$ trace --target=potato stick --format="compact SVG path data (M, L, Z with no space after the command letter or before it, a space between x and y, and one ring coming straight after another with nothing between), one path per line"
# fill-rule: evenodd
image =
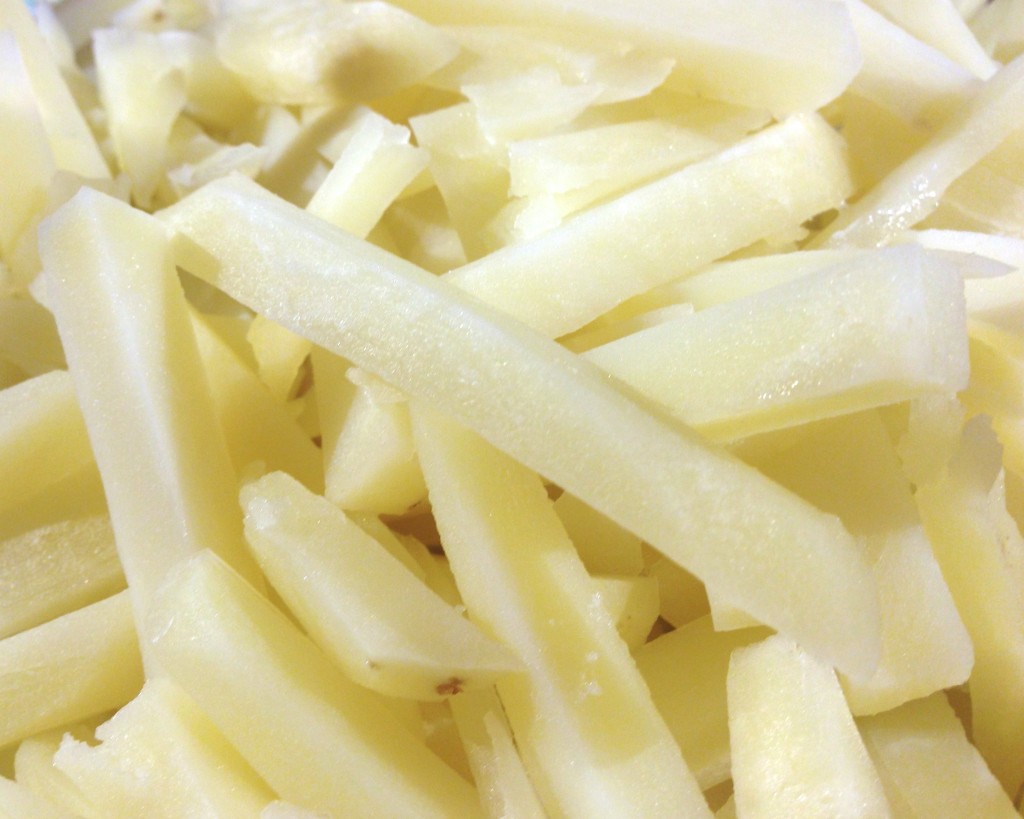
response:
M1013 552L1021 553L1021 535L1005 510L1005 496L997 492L1002 451L984 416L970 420L960 440L960 447L946 471L938 479L919 488L916 495L922 518L943 574L974 644L975 662L970 681L974 743L1008 793L1015 794L1024 782L1024 635L1024 596L1012 567Z
M747 298L722 304L648 329L584 353L584 357L658 403L708 437L725 441L830 416L909 399L923 393L955 391L966 387L969 367L966 341L962 278L955 268L909 245L861 257Z
M649 51L676 59L674 82L699 95L769 110L778 115L814 110L839 95L859 67L859 53L848 15L841 6L796 0L659 0L638 5L627 0L533 0L511 3L500 0L400 0L397 4L432 22L464 25L505 23L536 24L599 35L616 40L625 39Z
M732 650L762 640L771 633L763 627L723 632L715 631L709 616L703 616L653 640L635 653L637 665L651 691L654 702L676 740L701 787L705 790L730 779L729 733L725 683Z
M110 178L110 171L82 114L71 95L33 20L26 4L20 0L0 0L0 29L11 28L18 43L34 92L49 142L58 168L72 172L86 178L99 179Z
M79 819L74 814L52 804L23 786L0 775L0 815L5 819Z
M387 710L384 699L352 682L333 666L295 626L214 554L207 551L191 559L168 580L153 608L148 629L161 667L194 699L220 731L276 793L299 806L336 815L371 819L421 817L473 818L481 815L474 789L433 754Z
M178 263L238 299L374 373L410 395L427 399L507 452L669 556L766 623L792 635L813 652L853 674L871 674L879 653L877 603L869 570L848 534L834 518L825 516L747 468L631 402L578 357L420 269L341 232L240 178L212 183L161 215L178 234Z
M844 247L851 246L871 247L889 243L901 232L912 227L933 212L951 184L991 152L1014 131L1024 125L1024 56L1000 69L958 112L949 118L928 143L897 168L855 204L844 211L814 239L814 246Z
M867 0L867 3L924 42L936 48L981 79L986 79L996 72L998 65L985 53L952 0Z
M158 221L106 195L84 188L42 227L41 249L50 296L105 488L118 548L138 618L143 617L154 592L168 570L183 557L213 547L253 579L259 572L244 548L240 510L237 505L236 480L209 392L183 294L170 255L166 231Z
M83 819L106 819L82 793L66 774L54 766L54 757L65 735L91 739L100 716L69 727L65 726L38 734L19 743L15 756L14 764L16 781L47 801L70 812L74 816Z
M505 648L484 636L479 629L446 604L381 545L329 501L310 492L283 473L272 473L242 488L246 538L267 577L312 638L354 681L387 695L436 701L466 690L490 686L503 675L519 671L519 663Z
M517 819L546 819L546 815L529 778L517 749L500 700L493 688L476 692L469 692L450 700L451 709L486 813L490 819L513 817Z
M879 779L846 704L833 670L808 657L798 646L778 634L752 646L736 649L730 660L727 681L732 772L738 815L767 819L814 819L825 815L833 819L883 819L891 814Z
M127 591L0 641L0 702L5 703L0 719L0 747L40 732L122 706L137 694L143 683L142 667Z
M575 552L538 477L471 432L415 403L412 423L441 540L471 618L517 653L528 673L500 680L497 686L525 762L549 812L570 817L603 817L710 816L705 803L607 612L593 599L593 583ZM642 778L647 786L639 790L635 783Z
M262 461L268 470L284 470L314 491L321 491L323 486L321 455L309 437L304 433L286 407L271 396L266 388L225 341L212 330L206 319L195 311L191 311L192 326L207 375L214 407L236 472L240 474L255 461Z
M446 275L448 280L491 305L555 338L575 330L630 297L679 277L770 234L796 226L820 212L839 205L851 190L839 136L817 115L793 118L759 133L706 160L694 164L586 212L530 242L505 248Z
M594 574L640 575L644 567L641 551L641 541L637 536L626 531L570 494L564 492L554 503L554 508L588 571Z
M144 816L154 819L174 819L185 815L252 816L273 799L273 794L181 688L166 678L147 681L140 694L95 730L98 745L65 737L53 759L53 768L64 773L107 819L134 819Z
M17 509L39 491L77 472L92 460L92 453L72 379L66 371L56 370L0 391L0 461L5 465L0 474L0 513L7 515L15 513ZM53 446L58 440L61 446Z
M946 819L1016 819L1019 815L980 755L965 735L963 726L949 705L944 693L937 693L927 698L914 701L886 713L858 720L858 726L893 808L902 807L896 816L919 817L942 817Z
M117 593L126 586L117 554L109 518L105 515L95 515L51 524L0 542L0 638L6 637Z

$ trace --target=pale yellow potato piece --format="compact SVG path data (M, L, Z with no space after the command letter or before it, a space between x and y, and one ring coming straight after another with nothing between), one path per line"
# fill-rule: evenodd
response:
M150 205L166 163L168 139L175 121L184 108L186 101L184 78L155 34L116 29L107 29L94 32L93 43L99 89L119 167L131 177L133 199L142 208Z
M95 725L81 724L69 728L64 727L41 733L22 741L18 746L14 761L15 777L16 781L42 798L66 810L74 816L86 819L106 819L99 809L88 799L68 776L54 765L54 757L65 735L86 740L93 738Z
M666 423L622 396L595 370L564 349L486 307L428 273L342 233L240 179L211 184L161 215L180 234L177 262L245 303L371 371L411 396L428 399L521 461L669 556L766 623L794 636L810 650L852 673L871 674L878 657L877 601L868 566L841 525L737 462Z
M796 226L819 212L839 205L851 191L840 138L819 116L797 116L759 133L706 160L691 165L582 214L533 241L506 248L448 274L447 279L478 298L554 338L575 330L630 297L693 271L703 265L777 231Z
M183 816L253 816L273 798L273 792L261 781L197 706L176 684L164 678L147 681L140 694L96 730L97 746L66 736L53 758L54 767L68 776L86 798L110 819L134 819L141 816L171 819Z
M92 452L71 377L64 370L55 370L0 391L0 460L4 465L0 478L0 511L5 515L15 514L20 506L41 490L71 476L92 461ZM59 447L52 445L56 441L61 442Z
M844 211L824 230L815 237L814 244L835 247L853 246L870 247L889 243L900 233L914 226L936 209L942 196L955 180L979 162L1024 123L1024 59L1019 59L1002 68L945 123L924 146L855 204Z
M84 118L62 77L59 68L34 22L26 4L19 0L0 0L0 29L11 29L17 41L33 90L46 133L57 167L87 178L101 179L110 177L110 171Z
M0 816L4 819L76 819L73 813L62 809L40 797L25 787L0 775Z
M307 809L356 817L474 817L482 815L474 789L437 758L389 712L382 698L348 680L280 613L210 551L192 558L169 579L153 608L148 630L160 665L194 699L218 729L280 797Z
M321 418L328 421L322 445L326 479L326 497L343 509L384 514L403 514L425 498L426 489L416 456L405 396L368 372L355 368L318 348L313 358Z
M325 499L309 492L283 473L274 473L246 486L242 492L246 536L265 574L313 639L353 680L386 694L423 700L442 699L465 689L487 687L503 675L520 670L516 659L428 589L379 543Z
M730 776L729 731L725 684L732 650L765 639L771 633L764 627L724 632L715 631L709 616L703 616L653 640L635 653L637 665L649 688L655 704L667 724L700 785L705 790L728 780Z
M658 581L660 617L677 628L709 613L709 604L706 591L703 585L697 578L668 559L654 553L646 569L646 575Z
M571 0L567 3L545 0L511 3L495 0L401 0L398 4L432 22L464 24L514 23L580 31L615 40L627 40L651 52L676 59L673 82L699 95L769 110L778 115L812 110L835 98L851 80L859 64L859 55L849 18L842 6L796 0L718 1L711 3L700 0L661 0L639 6L626 0Z
M54 169L54 161L18 43L11 32L0 29L0 76L5 77L0 89L0 143L9 157L17 157L0 177L0 257L8 259L22 232L45 205L47 188Z
M455 58L460 48L450 36L385 2L334 3L323 0L291 0L285 3L245 3L218 21L216 42L219 58L240 77L254 96L264 101L290 105L325 103L347 98L368 100L384 96L420 80Z
M315 492L323 489L323 472L320 452L298 424L288 408L274 398L240 357L210 326L206 318L192 310L192 327L209 384L214 409L224 433L225 441L236 472L241 475L253 462L262 462L268 471L281 470L292 475Z
M638 575L643 568L640 538L619 526L571 494L564 491L554 502L554 509L574 544L584 565L591 574L622 575Z
M810 817L861 817L875 819L891 816L883 788L854 723L833 670L810 657L789 640L777 634L753 646L737 649L730 659L727 682L732 773L737 814L760 819Z
M594 817L710 816L701 795L610 618L594 595L593 585L557 517L540 479L474 434L416 404L412 422L439 533L469 615L485 629L510 647L527 668L526 673L498 681L498 690L525 763L548 811L567 816Z
M973 742L1008 793L1016 794L1024 779L1024 638L1024 597L1020 585L1020 572L1013 569L1024 549L1017 526L1007 514L1000 478L1001 448L983 416L967 423L956 454L943 475L918 489L916 496L924 524L943 574L974 644L975 664L969 682L972 710Z
M971 73L931 46L923 42L861 0L845 0L856 31L864 62L850 86L850 92L878 104L917 133L928 133L940 126L955 108L976 91L981 84Z
M430 151L429 170L444 200L452 224L457 231L467 258L476 259L495 249L495 242L488 242L483 230L508 202L507 152L488 140L480 127L474 106L467 102L414 117L409 122L419 145Z
M986 54L954 4L953 0L865 0L868 4L884 14L922 41L936 48L981 79L986 79L996 72L998 65Z
M109 519L106 515L94 515L50 524L0 542L0 638L37 626L66 613L110 596L126 587Z
M402 199L386 211L377 229L386 229L397 254L417 265L437 274L442 273L466 263L467 256L437 186Z
M966 681L975 659L971 641L915 509L911 486L901 469L900 460L877 413L867 412L808 427L802 438L778 456L756 464L771 477L824 510L838 515L853 534L863 538L864 547L873 561L873 571L878 584L882 618L882 658L873 677L863 680L840 677L849 705L855 715L880 712Z
M0 747L40 732L122 706L138 693L143 683L141 660L127 591L0 641L0 700L5 704L0 719Z
M66 362L52 314L45 308L33 299L13 297L0 299L0 354L31 376L39 375L58 369L66 369Z
M235 477L222 432L216 418L186 304L170 255L166 231L157 220L107 196L85 188L45 223L41 243L49 293L105 488L119 552L138 618L143 618L153 593L170 568L182 558L206 548L215 548L251 578L259 576L255 564L245 551Z
M895 710L857 721L859 728L897 819L928 819L941 816L945 819L974 819L982 816L993 819L1015 819L1018 815L1010 800L964 733L964 729L941 692L906 704Z
M547 815L537 796L517 749L500 700L493 689L466 693L450 700L452 712L486 815L491 819L501 819L512 816L518 819L546 819Z
M967 383L968 371L962 279L955 268L909 245L863 256L757 294L663 323L585 353L584 357L660 404L708 437L725 441L870 407L906 400L920 394L962 389Z

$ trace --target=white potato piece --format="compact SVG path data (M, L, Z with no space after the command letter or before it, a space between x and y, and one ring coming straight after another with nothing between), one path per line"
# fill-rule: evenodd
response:
M878 658L877 603L869 569L842 526L730 458L670 426L621 395L596 371L556 344L493 311L430 274L343 233L240 179L212 184L161 214L166 223L180 234L177 259L182 266L240 300L381 377L409 395L429 400L521 461L660 550L768 624L794 636L811 651L853 674L870 675Z
M17 782L32 791L38 796L78 817L85 819L106 819L66 774L54 766L54 756L59 748L64 736L73 736L77 739L88 740L93 738L95 725L101 718L97 717L87 722L46 731L22 741L18 746L14 760L15 778Z
M953 182L979 162L1024 123L1024 58L1019 58L1001 69L946 122L925 145L856 203L844 211L824 230L815 237L814 245L836 247L853 246L870 247L889 243L900 233L912 227L934 211L943 195Z
M0 0L0 29L11 29L16 40L29 77L54 159L57 167L90 179L109 178L110 172L85 119L68 89L59 68L34 22L27 6L22 0Z
M526 673L498 681L498 690L527 768L549 812L576 817L710 816L702 797L609 616L594 595L594 587L556 515L539 478L471 432L417 404L413 408L414 431L439 532L468 613L480 625L511 648L526 667ZM642 778L647 787L637 790L636 781Z
M183 817L253 816L274 797L272 792L246 764L194 702L170 680L163 678L148 681L138 696L96 729L97 746L66 736L51 763L71 779L85 797L109 819L135 819L142 816L164 819Z
M345 678L291 622L209 550L190 559L169 578L151 612L148 629L161 667L193 698L219 730L279 796L303 808L354 817L445 817L465 819L482 815L475 791L399 722L380 697Z
M386 95L418 81L449 62L460 51L456 42L443 32L385 2L334 3L323 0L289 0L285 2L244 4L217 22L217 52L222 62L238 74L254 96L264 101L289 105L326 103L346 98L368 100Z
M183 557L208 547L216 549L251 578L259 576L255 564L245 551L235 477L222 432L217 421L182 290L170 256L166 230L157 220L110 197L84 187L75 198L45 223L41 248L50 296L78 395L86 412L86 424L105 487L119 553L140 624L153 594L169 569Z
M632 652L644 645L659 615L660 604L658 582L654 578L644 577L599 575L593 578L597 590L596 594L600 603L606 610L614 623L619 635Z
M579 215L533 241L509 247L447 274L447 279L482 300L554 338L575 330L631 296L679 277L770 234L796 226L820 212L839 205L851 191L840 137L817 115L794 117L759 133L706 160L694 164Z
M895 710L858 721L858 725L897 819L922 819L941 816L945 819L971 819L982 816L993 819L1015 819L1018 815L1009 798L965 735L963 727L941 692L929 697L908 703Z
M962 279L956 268L909 245L862 256L743 299L722 304L653 327L586 352L584 357L660 404L710 438L726 441L835 415L905 400L924 393L955 391L966 387L969 369Z
M15 514L19 507L40 491L70 476L90 464L93 458L89 440L71 376L64 370L55 370L0 391L0 460L5 467L0 474L0 510L5 516ZM54 441L60 441L60 447L53 446Z
M730 659L727 682L732 770L737 814L760 819L814 817L880 819L891 815L879 778L865 748L832 669L816 661L787 639L777 634L753 646L737 649Z
M625 39L647 50L676 60L672 82L703 96L770 110L777 115L814 110L839 95L856 72L860 57L848 15L840 5L790 0L659 0L639 6L626 0L571 0L564 2L545 0L511 3L492 0L402 0L398 4L432 22L463 24L513 23L581 31L616 40Z
M100 93L119 166L132 179L132 199L142 207L149 207L165 167L168 141L175 121L186 105L185 78L155 34L115 29L94 32L93 45Z
M66 613L108 597L122 590L125 584L108 515L95 515L46 525L0 542L0 638L37 626Z
M1019 568L1024 557L1024 545L1016 525L1007 513L1000 475L1002 451L984 416L970 420L962 433L959 447L945 474L918 489L916 496L924 524L943 574L974 644L975 664L969 681L972 709L973 742L1008 793L1016 795L1024 779L1024 684L1024 594L1021 589Z
M55 169L53 159L28 74L25 68L18 43L11 32L0 29L0 76L5 77L0 89L0 142L10 154L19 158L0 177L0 258L9 258L21 234L45 205L49 181Z
M503 675L519 671L519 664L507 650L491 640L438 597L373 538L327 500L313 494L282 473L274 473L246 486L241 493L246 536L265 574L316 643L355 681L386 694L423 700L442 699L464 690L490 686Z
M127 591L0 641L0 699L5 706L0 718L0 747L35 734L122 706L137 694L143 683L141 660Z
M0 816L4 819L77 819L72 813L62 809L48 802L25 787L0 775Z
M726 681L730 657L734 649L765 639L771 633L763 627L723 632L714 630L710 616L703 616L653 640L635 653L637 665L651 691L654 702L680 747L701 788L706 790L730 779L729 731L726 694Z

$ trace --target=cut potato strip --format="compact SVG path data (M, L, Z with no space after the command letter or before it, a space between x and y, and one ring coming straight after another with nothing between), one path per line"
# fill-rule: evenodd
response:
M235 499L236 478L214 410L185 301L170 255L166 231L157 220L105 195L84 187L68 205L48 220L41 248L51 299L107 495L119 553L138 618L143 617L153 593L169 569L183 557L209 547L225 556L250 577L256 578L259 570L244 549L240 512ZM81 248L88 247L92 252L83 258Z
M871 247L889 243L900 233L914 226L934 211L943 195L952 183L980 161L1012 133L1024 124L1024 58L1019 58L1003 68L936 132L931 140L854 205L847 209L814 239L815 245Z
M229 345L210 327L208 321L197 312L191 311L192 327L209 383L215 412L223 430L226 444L236 472L241 475L253 462L262 462L268 471L281 470L290 474L314 491L323 490L323 474L320 453L283 404L275 400L264 386Z
M171 576L152 609L148 632L161 667L193 698L219 730L279 796L307 809L355 817L445 817L467 819L481 815L474 789L435 756L389 712L382 699L347 679L278 611L214 554L208 551L195 556Z
M975 663L969 682L971 692L973 741L1009 794L1016 794L1024 780L1024 645L1024 594L1020 585L1020 573L1013 570L1024 557L1024 544L1015 524L1007 514L1000 475L1002 451L984 416L968 422L958 449L945 474L918 489L917 498L923 521L943 574L974 643Z
M490 686L503 675L519 670L515 657L489 639L435 595L380 544L326 500L313 494L282 473L274 473L244 487L242 494L246 536L264 572L315 642L353 679L370 688L390 695L424 700L441 699L465 690Z
M799 226L804 220L839 204L851 190L839 136L818 116L801 116L767 129L706 160L694 164L586 212L533 241L506 248L448 274L448 281L553 338L572 332L631 296L679 277L772 233ZM745 202L741 212L734 207L737 201Z
M109 518L105 515L96 515L47 525L0 542L0 638L9 636L110 596L122 590L125 584L116 549Z
M241 179L211 184L162 214L167 224L179 232L178 262L256 309L369 370L410 395L430 400L507 452L668 555L766 623L799 639L810 651L854 675L871 675L878 658L877 600L868 567L842 526L724 455L663 422L619 394L596 371L559 346L493 311L424 271L334 229Z
M86 741L93 738L95 725L100 718L94 718L88 722L44 732L21 742L18 746L14 762L16 781L56 806L66 810L74 816L86 819L106 819L103 815L66 774L54 766L54 757L61 744L63 737L67 736Z
M584 357L670 410L677 417L713 439L726 441L834 415L905 400L926 392L951 392L966 387L968 372L962 280L955 268L910 246L854 257L851 261L749 297L663 323L585 353Z
M642 545L640 538L626 531L569 493L563 492L554 503L555 511L573 542L587 570L593 574L616 575L639 575L643 568Z
M107 819L136 819L141 816L171 819L184 815L253 816L274 796L189 697L171 681L163 678L148 681L138 696L97 729L95 735L100 744L95 746L66 735L52 762Z
M398 4L432 22L463 24L514 23L585 32L615 40L625 39L650 51L676 59L673 82L703 96L769 110L778 115L814 110L837 96L856 73L860 57L848 15L840 5L790 0L659 0L638 6L625 0L555 2L551 0L509 3L498 0L400 0Z
M434 512L445 549L470 616L511 648L527 668L526 674L499 681L498 690L527 767L550 813L582 817L710 815L699 791L612 622L593 594L593 585L555 513L539 478L470 432L419 405L413 405L414 430ZM650 784L639 793L635 786L637 776Z
M56 370L0 391L0 459L5 467L0 478L0 510L6 515L14 515L23 504L40 491L74 474L92 461L92 452L71 377L66 371ZM53 441L61 441L60 447L53 446Z
M77 819L74 814L58 807L34 793L27 788L0 775L0 815L5 819Z
M83 115L77 106L25 3L20 0L0 0L0 29L11 29L18 44L57 167L90 179L109 178L110 172Z
M500 701L493 689L468 692L450 701L453 715L473 773L485 812L490 819L513 817L517 819L546 819L547 815L538 798L517 750Z
M777 634L753 646L737 649L730 660L727 680L730 740L737 815L761 819L811 817L879 819L892 815L880 781L859 734L833 670L816 661L787 639Z
M943 694L939 693L910 703L895 710L858 721L858 725L897 819L922 819L941 816L945 819L972 819L983 816L987 819L1016 819L1019 815L975 748L969 742L960 723Z
M81 720L93 715L121 707L137 694L143 683L141 660L127 591L0 641L0 699L5 705L0 721L0 747L52 728Z
M709 616L703 616L669 633L654 639L635 654L637 665L651 691L656 706L667 724L700 785L704 791L731 778L728 717L725 685L730 657L734 649L765 639L771 633L764 627L717 633Z
M654 578L644 577L633 577L597 576L593 578L597 589L596 596L612 620L619 635L632 652L644 645L659 615L660 605L658 583Z

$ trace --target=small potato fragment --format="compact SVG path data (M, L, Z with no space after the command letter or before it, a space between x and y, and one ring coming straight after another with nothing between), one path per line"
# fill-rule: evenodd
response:
M277 794L303 808L354 817L403 819L410 816L470 819L482 815L475 791L399 722L378 695L355 684L338 671L290 621L209 550L189 560L168 579L152 609L148 629L159 664L194 699L218 729Z
M0 717L0 747L40 732L122 706L138 693L143 681L139 651L127 591L0 641L0 700L5 706Z
M315 642L357 682L385 694L422 700L439 700L466 690L489 686L506 673L516 673L520 666L510 652L491 640L439 598L373 538L324 498L314 495L283 473L274 473L246 486L242 492L246 536L264 572Z
M776 635L752 646L735 650L730 661L727 681L732 772L738 815L770 819L795 819L827 816L833 819L882 819L891 815L883 788L847 707L833 670L817 662L786 638Z
M288 105L329 103L341 99L371 100L389 94L418 81L452 60L460 50L456 42L442 31L385 2L334 3L323 0L291 0L287 1L245 4L218 22L217 51L222 62L238 74L254 96L264 101Z

